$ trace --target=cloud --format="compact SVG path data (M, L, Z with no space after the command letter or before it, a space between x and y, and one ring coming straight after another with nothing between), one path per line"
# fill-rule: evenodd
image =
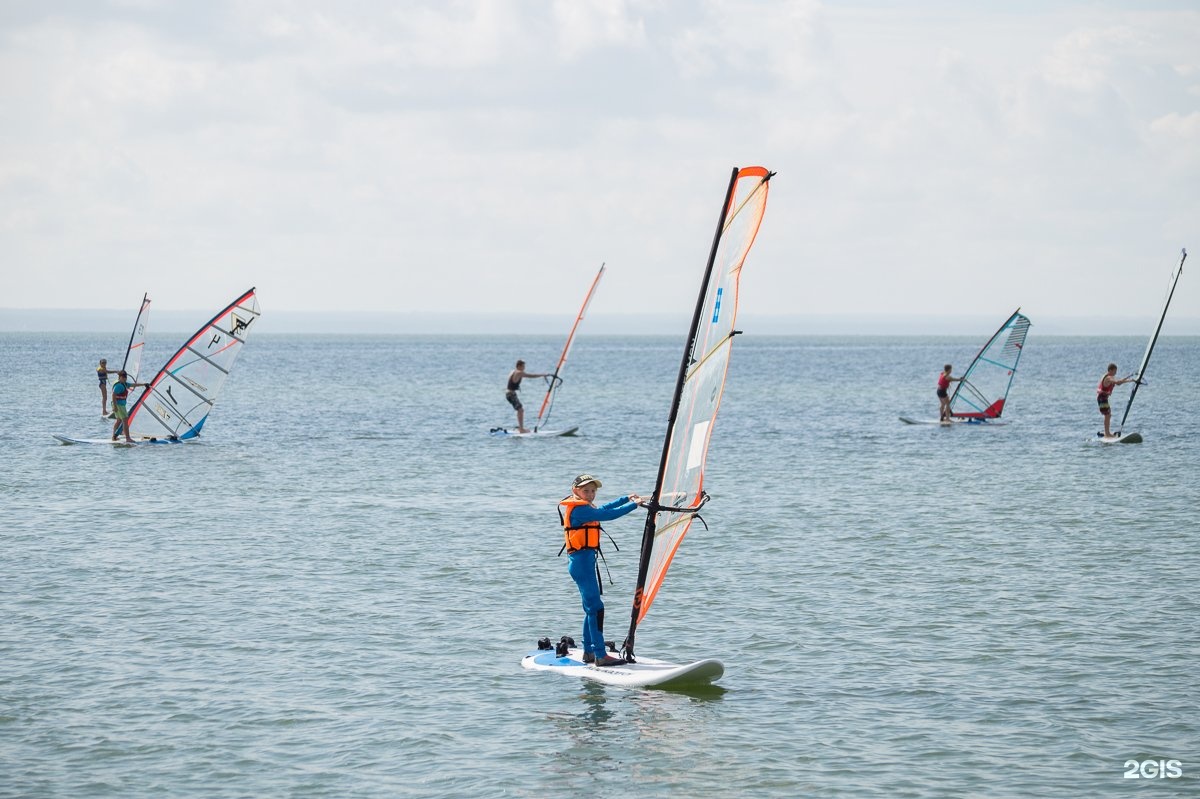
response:
M7 304L124 307L129 292L152 288L160 307L192 307L200 290L217 298L256 282L267 308L482 311L569 307L600 260L611 265L596 311L653 312L674 299L701 267L729 167L759 162L780 171L744 287L762 313L883 312L904 295L919 313L988 312L994 304L1105 311L1126 305L1104 286L1124 280L1131 262L1152 266L1195 233L1199 14L1116 3L1101 9L1052 2L1037 9L710 0L702 3L549 0L387 4L265 0L216 4L68 3L6 6L0 13L0 250L16 268L0 278Z
M583 53L605 47L618 47L641 48L647 44L643 20L638 16L640 4L617 0L555 0L552 5L552 11L556 26L556 40L558 53L566 60L571 60Z

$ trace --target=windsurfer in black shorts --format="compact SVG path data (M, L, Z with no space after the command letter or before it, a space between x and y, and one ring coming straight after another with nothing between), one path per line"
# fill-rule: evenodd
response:
M1098 408L1104 419L1104 429L1103 436L1109 439L1112 435L1110 428L1111 422L1111 411L1109 400L1113 390L1116 386L1133 381L1133 377L1118 379L1116 375L1118 368L1116 364L1110 363L1107 368L1106 373L1101 379L1097 387L1097 396Z
M523 419L524 409L518 394L520 387L521 379L528 377L533 378L549 376L545 373L529 373L525 371L525 361L517 360L514 369L508 377L505 398L515 410L517 414L518 432L523 433L530 432L524 428Z
M101 358L96 369L99 385L100 392L102 396L102 416L109 416L107 383L108 375L116 373L116 370L111 370L107 368L107 359Z
M957 382L963 378L956 378L951 376L952 368L952 364L945 364L943 372L939 374L937 382L937 396L939 400L939 420L942 422L948 422L952 421L950 402L948 390L951 382Z

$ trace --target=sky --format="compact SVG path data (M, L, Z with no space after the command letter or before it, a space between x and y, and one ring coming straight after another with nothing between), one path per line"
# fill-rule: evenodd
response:
M776 171L762 229L742 276L742 312L785 318L982 317L1000 323L1016 306L1038 321L1156 318L1182 247L1200 248L1200 3L1162 0L1059 1L567 0L256 1L34 0L0 4L0 309L127 309L131 318L145 291L159 310L216 309L256 285L264 313L378 315L573 315L601 262L608 270L590 311L596 316L690 312L732 167L760 164ZM1200 320L1200 280L1184 270L1171 315Z

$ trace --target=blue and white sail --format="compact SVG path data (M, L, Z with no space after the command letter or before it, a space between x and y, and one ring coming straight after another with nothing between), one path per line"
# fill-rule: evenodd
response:
M978 353L958 383L950 400L951 417L983 422L999 419L1004 410L1031 322L1018 308L1001 326Z
M131 436L137 440L154 439L187 440L199 434L260 312L255 290L251 288L221 311L189 338L158 373L130 410L129 424Z

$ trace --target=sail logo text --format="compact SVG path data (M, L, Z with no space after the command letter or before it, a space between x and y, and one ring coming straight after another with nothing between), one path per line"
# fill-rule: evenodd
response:
M717 287L712 323L717 324L720 312L723 289L723 287Z

